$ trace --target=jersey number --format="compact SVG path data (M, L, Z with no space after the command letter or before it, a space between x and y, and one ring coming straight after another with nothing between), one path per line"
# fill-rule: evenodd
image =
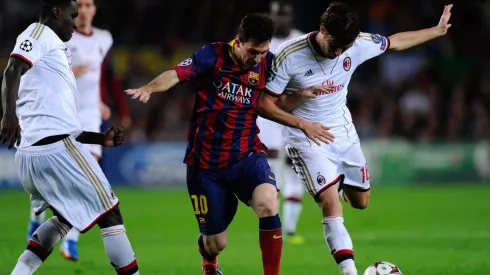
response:
M193 201L194 210L194 214L198 215L203 214L207 214L208 210L207 198L203 195L200 195L199 197L196 195L191 195L192 203Z
M363 168L359 169L361 170L362 178L362 183L364 184L365 182L370 180L369 172L368 170L367 163Z

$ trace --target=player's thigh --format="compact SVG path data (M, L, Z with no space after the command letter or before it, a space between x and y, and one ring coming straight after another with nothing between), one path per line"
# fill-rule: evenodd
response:
M337 185L342 177L342 175L338 171L338 160L333 155L328 152L329 148L317 147L299 147L287 146L288 154L293 161L294 169L304 185L309 194L317 201L321 193L333 186Z
M342 188L347 199L354 208L366 208L369 202L370 190L370 178L368 166L364 155L361 148L360 143L356 142L350 145L342 154L342 162L338 170L344 175L343 185Z
M206 236L215 235L224 232L232 221L237 211L238 202L232 191L227 189L223 183L223 178L220 174L223 169L214 170L204 169L194 166L187 166L187 187L190 198L199 227L201 233Z
M33 211L35 215L39 215L46 209L49 207L49 204L39 192L34 182L33 178L31 174L33 162L33 157L30 155L24 154L17 152L15 156L15 160L17 172L22 185L25 191L29 194L31 206Z
M234 173L233 188L235 193L239 200L248 205L252 206L259 216L257 208L266 208L259 211L273 212L277 212L277 205L278 191L276 181L276 176L271 169L264 153L254 153L235 166L236 171Z

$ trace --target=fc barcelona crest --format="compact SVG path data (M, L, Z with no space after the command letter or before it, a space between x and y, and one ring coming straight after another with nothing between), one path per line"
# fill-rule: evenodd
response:
M257 85L259 82L259 78L260 80L259 75L260 77L259 73L251 71L250 73L249 71L248 78L248 82L252 85Z

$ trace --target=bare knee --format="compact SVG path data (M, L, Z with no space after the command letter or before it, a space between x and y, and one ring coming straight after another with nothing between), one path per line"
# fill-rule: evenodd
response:
M365 209L369 206L370 198L370 192L369 190L365 191L354 189L350 187L344 187L344 197L346 200L353 208L361 210Z
M324 217L342 217L343 213L342 209L342 205L338 198L338 192L336 186L332 186L321 193L317 195L316 199L317 203L321 209L322 213Z
M274 185L265 183L257 186L253 193L252 198L249 202L259 218L275 216L278 212L277 188Z
M219 254L226 248L227 244L227 236L226 232L224 232L214 235L207 236L203 236L204 245L206 249L206 252L212 255L217 255Z
M123 224L123 221L122 216L120 210L118 206L116 206L116 207L99 219L97 223L101 229Z

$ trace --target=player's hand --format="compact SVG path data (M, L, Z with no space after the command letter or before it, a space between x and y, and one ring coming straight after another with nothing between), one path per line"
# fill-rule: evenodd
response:
M20 128L18 119L16 115L15 114L11 115L8 114L4 115L1 121L0 132L0 139L2 144L4 144L8 141L8 149L11 149L15 144L19 146L21 141Z
M145 103L149 100L151 95L151 91L150 91L144 87L140 87L142 88L135 89L131 89L125 90L125 93L129 95L132 95L132 99L138 99L142 102Z
M298 94L305 98L315 98L320 94L329 94L335 91L335 87L331 85L315 85L313 86L308 88L302 89L298 92Z
M334 141L334 135L329 132L329 128L320 123L316 122L305 121L305 122L301 129L309 139L316 143L316 144L320 146L322 142L326 144L328 144Z
M105 143L104 146L109 147L115 147L119 146L123 143L124 139L124 128L120 127L110 127L104 134L105 139Z
M452 24L449 23L449 22L451 15L451 9L453 6L453 4L448 4L450 5L445 5L444 8L443 13L437 26L441 31L443 36L444 35L445 35Z
M82 65L78 66L74 66L71 68L76 78L77 78L83 75L87 72L88 68L86 67L88 66Z

